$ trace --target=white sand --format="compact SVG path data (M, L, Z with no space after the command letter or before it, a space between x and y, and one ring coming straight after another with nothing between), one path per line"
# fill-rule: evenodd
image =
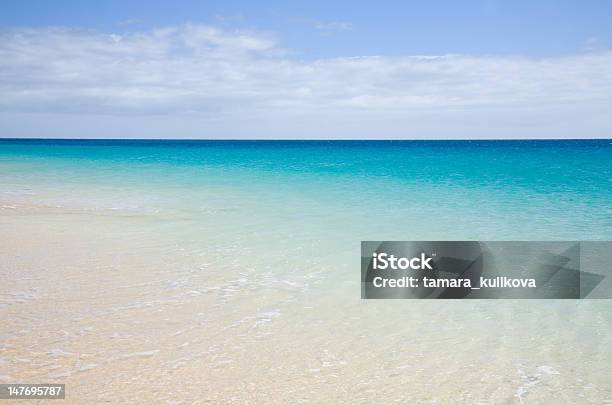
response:
M276 271L239 256L234 263L212 245L198 251L196 242L181 239L181 235L150 232L155 219L111 213L92 213L41 206L26 201L4 201L0 206L0 382L65 383L68 403L122 402L145 403L181 400L186 402L315 403L393 402L422 403L601 403L612 398L612 309L608 301L516 301L449 302L433 301L360 301L358 258L354 270L354 279L343 282L325 277Z

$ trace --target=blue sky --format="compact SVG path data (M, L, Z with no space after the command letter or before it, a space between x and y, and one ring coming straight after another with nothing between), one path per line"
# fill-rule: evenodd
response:
M440 138L611 137L612 125L608 111L612 110L612 23L612 1L483 1L362 2L210 1L3 1L0 25L0 136L108 137L273 138Z
M134 1L5 1L0 18L2 26L60 26L85 27L110 32L133 31L192 22L235 28L239 27L266 30L277 33L281 39L281 45L295 50L304 58L367 55L444 54L448 53L550 55L579 51L596 41L602 46L612 43L612 1L497 1L491 0L469 1L360 1L316 1L300 2L274 1Z

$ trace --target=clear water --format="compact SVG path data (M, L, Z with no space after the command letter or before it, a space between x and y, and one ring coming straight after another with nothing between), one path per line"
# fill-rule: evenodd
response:
M146 381L157 381L168 398L250 401L297 399L334 402L410 400L419 403L462 401L578 403L612 401L612 304L608 301L490 301L486 302L364 301L359 300L360 240L610 240L612 236L612 141L112 141L12 140L0 140L0 227L4 229L0 257L4 316L19 328L0 327L5 347L0 353L0 375L49 381L60 379L91 400L119 399L128 374L133 388L146 398ZM248 388L235 390L235 378L258 387L257 396L247 396ZM106 392L92 389L110 378ZM67 273L65 283L47 282ZM90 357L70 358L78 351ZM49 326L46 319L56 319L57 325Z
M36 187L36 192L47 193L48 203L66 206L92 204L91 192L96 196L94 209L131 210L181 216L182 222L217 221L219 210L225 214L214 230L231 233L237 223L244 233L257 230L282 239L289 230L307 236L315 232L324 246L330 243L355 247L361 239L519 239L534 240L609 239L612 235L612 140L567 141L193 141L22 141L0 140L0 184L4 193L20 193Z

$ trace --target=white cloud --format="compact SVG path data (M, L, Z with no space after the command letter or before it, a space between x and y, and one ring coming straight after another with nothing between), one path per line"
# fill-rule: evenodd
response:
M17 133L17 117L35 113L50 115L131 117L136 120L152 116L186 117L194 123L191 133L213 129L220 133L248 136L248 130L277 136L301 132L304 125L319 133L328 133L346 127L347 121L360 120L359 131L374 136L384 127L389 134L389 120L395 120L401 128L390 132L404 133L430 125L425 121L415 124L414 119L450 119L446 128L469 134L469 127L456 111L465 111L465 117L489 119L494 123L505 117L525 117L539 121L537 129L559 129L558 122L542 123L542 119L555 116L555 112L598 110L612 103L612 52L601 50L573 55L541 58L455 55L389 57L375 56L307 61L297 59L280 47L274 36L254 31L230 31L208 26L188 24L127 34L107 34L93 31L58 28L5 30L0 33L0 114L13 124L0 125L3 132ZM611 129L610 122L602 119L601 126L591 123L592 132L600 134ZM150 127L142 120L141 131L135 129L129 133L145 136ZM253 122L250 128L237 125L236 120ZM325 117L325 123L313 126L311 121ZM526 129L516 124L517 131Z

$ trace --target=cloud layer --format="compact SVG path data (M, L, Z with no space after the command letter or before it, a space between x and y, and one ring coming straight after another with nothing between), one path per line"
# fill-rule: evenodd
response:
M573 55L541 58L455 55L388 57L383 56L306 60L280 47L276 37L262 32L222 30L209 26L187 24L144 32L113 34L61 28L3 30L0 34L0 114L11 122L0 129L15 132L18 119L32 114L106 117L132 120L130 135L146 136L146 124L138 133L136 120L153 116L185 117L195 123L189 133L195 136L212 128L228 136L248 137L249 125L236 125L236 120L251 120L253 133L289 136L310 122L310 130L327 135L355 120L362 120L363 125L356 125L365 136L375 137L380 130L410 136L412 130L425 130L441 118L449 120L448 131L455 129L469 136L469 121L489 118L498 124L516 119L553 119L557 112L582 114L612 107L612 52L602 50ZM590 131L601 137L611 128L608 121L600 124L591 122ZM394 120L403 127L394 132L388 120ZM321 118L328 123L313 126L312 121ZM549 122L551 133L557 127L555 122ZM279 123L277 127L269 123L272 119ZM445 126L435 129L442 134ZM544 121L537 128L547 128Z

